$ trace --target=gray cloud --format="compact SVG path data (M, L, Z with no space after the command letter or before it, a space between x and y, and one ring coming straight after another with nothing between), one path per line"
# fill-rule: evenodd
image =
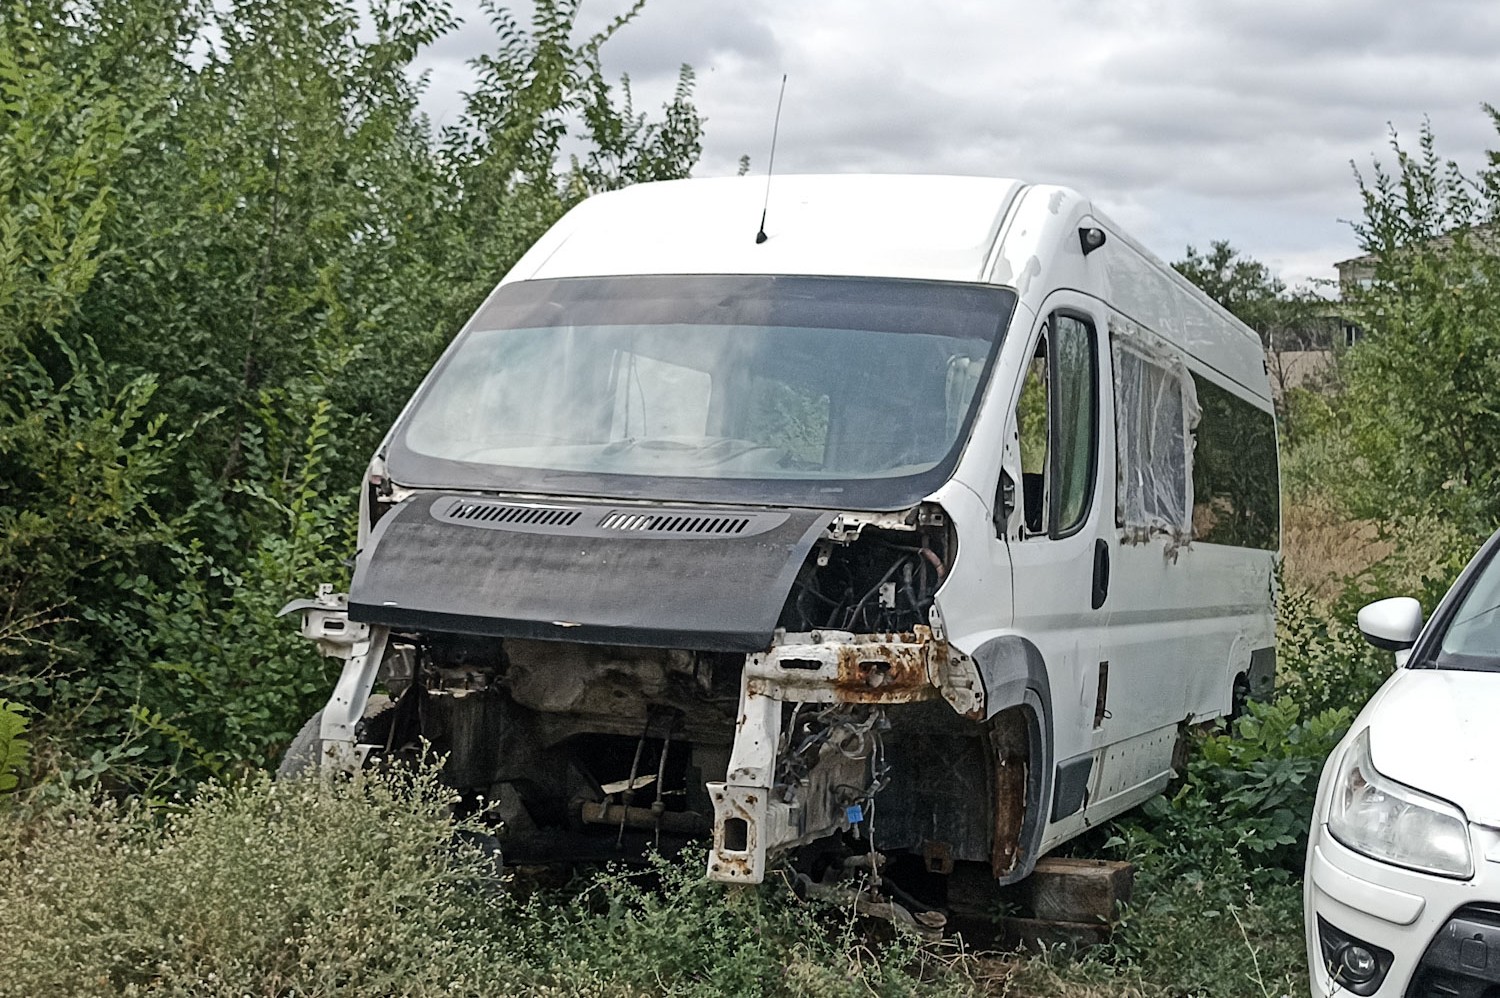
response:
M1167 259L1220 237L1298 277L1329 275L1331 263L1357 251L1345 220L1360 210L1350 164L1386 156L1389 126L1413 142L1424 118L1430 118L1443 153L1473 167L1496 141L1495 128L1478 106L1500 95L1500 4L1455 0L1214 0L1058 0L1045 4L980 0L920 5L901 0L653 0L603 50L608 72L630 74L638 109L654 109L669 97L681 62L697 72L696 102L708 121L700 175L732 174L742 153L763 170L780 76L790 74L776 167L789 172L944 172L1011 176L1076 185ZM436 114L453 113L468 77L462 63L488 45L484 24L472 20L425 56L433 75L426 105ZM580 28L592 31L626 6L625 0L585 0Z
M679 3L648 4L635 20L609 42L608 61L644 78L667 76L674 78L683 63L705 68L712 67L721 59L731 57L758 62L775 62L777 50L774 36L767 26L737 4Z

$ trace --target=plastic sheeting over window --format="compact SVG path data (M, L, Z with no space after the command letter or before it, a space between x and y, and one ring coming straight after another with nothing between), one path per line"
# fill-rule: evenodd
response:
M1167 534L1177 546L1192 539L1193 481L1193 434L1200 412L1193 380L1182 359L1141 329L1111 324L1114 366L1118 464L1117 519L1127 540L1144 541L1157 532Z

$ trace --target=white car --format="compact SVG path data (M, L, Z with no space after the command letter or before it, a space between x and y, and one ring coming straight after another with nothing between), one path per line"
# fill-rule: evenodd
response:
M1313 995L1480 997L1500 996L1500 556L1499 533L1477 553L1424 627L1418 601L1403 596L1371 603L1358 613L1359 630L1376 646L1396 652L1399 668L1368 703L1324 766L1311 832L1304 889L1306 932Z

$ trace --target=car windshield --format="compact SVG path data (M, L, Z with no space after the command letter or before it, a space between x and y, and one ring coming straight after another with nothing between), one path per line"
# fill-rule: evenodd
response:
M1467 590L1452 612L1447 614L1430 663L1438 668L1500 671L1500 560L1492 555L1467 586Z
M871 279L711 276L707 277L622 277L523 282L505 286L486 304L425 384L392 441L390 473L401 484L713 501L735 500L814 505L897 507L917 502L950 474L1015 297L1009 290L985 286Z

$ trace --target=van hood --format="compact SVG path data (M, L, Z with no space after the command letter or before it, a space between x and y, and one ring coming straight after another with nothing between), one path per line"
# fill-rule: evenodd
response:
M1402 669L1391 679L1367 712L1372 762L1377 771L1391 779L1458 805L1472 822L1500 828L1500 783L1494 776L1500 769L1500 739L1495 728L1500 714L1500 673L1438 669Z
M459 494L423 493L410 497L382 516L357 560L349 598L350 620L405 629L451 631L492 636L752 653L769 648L783 605L810 548L836 514L822 510L580 503Z

